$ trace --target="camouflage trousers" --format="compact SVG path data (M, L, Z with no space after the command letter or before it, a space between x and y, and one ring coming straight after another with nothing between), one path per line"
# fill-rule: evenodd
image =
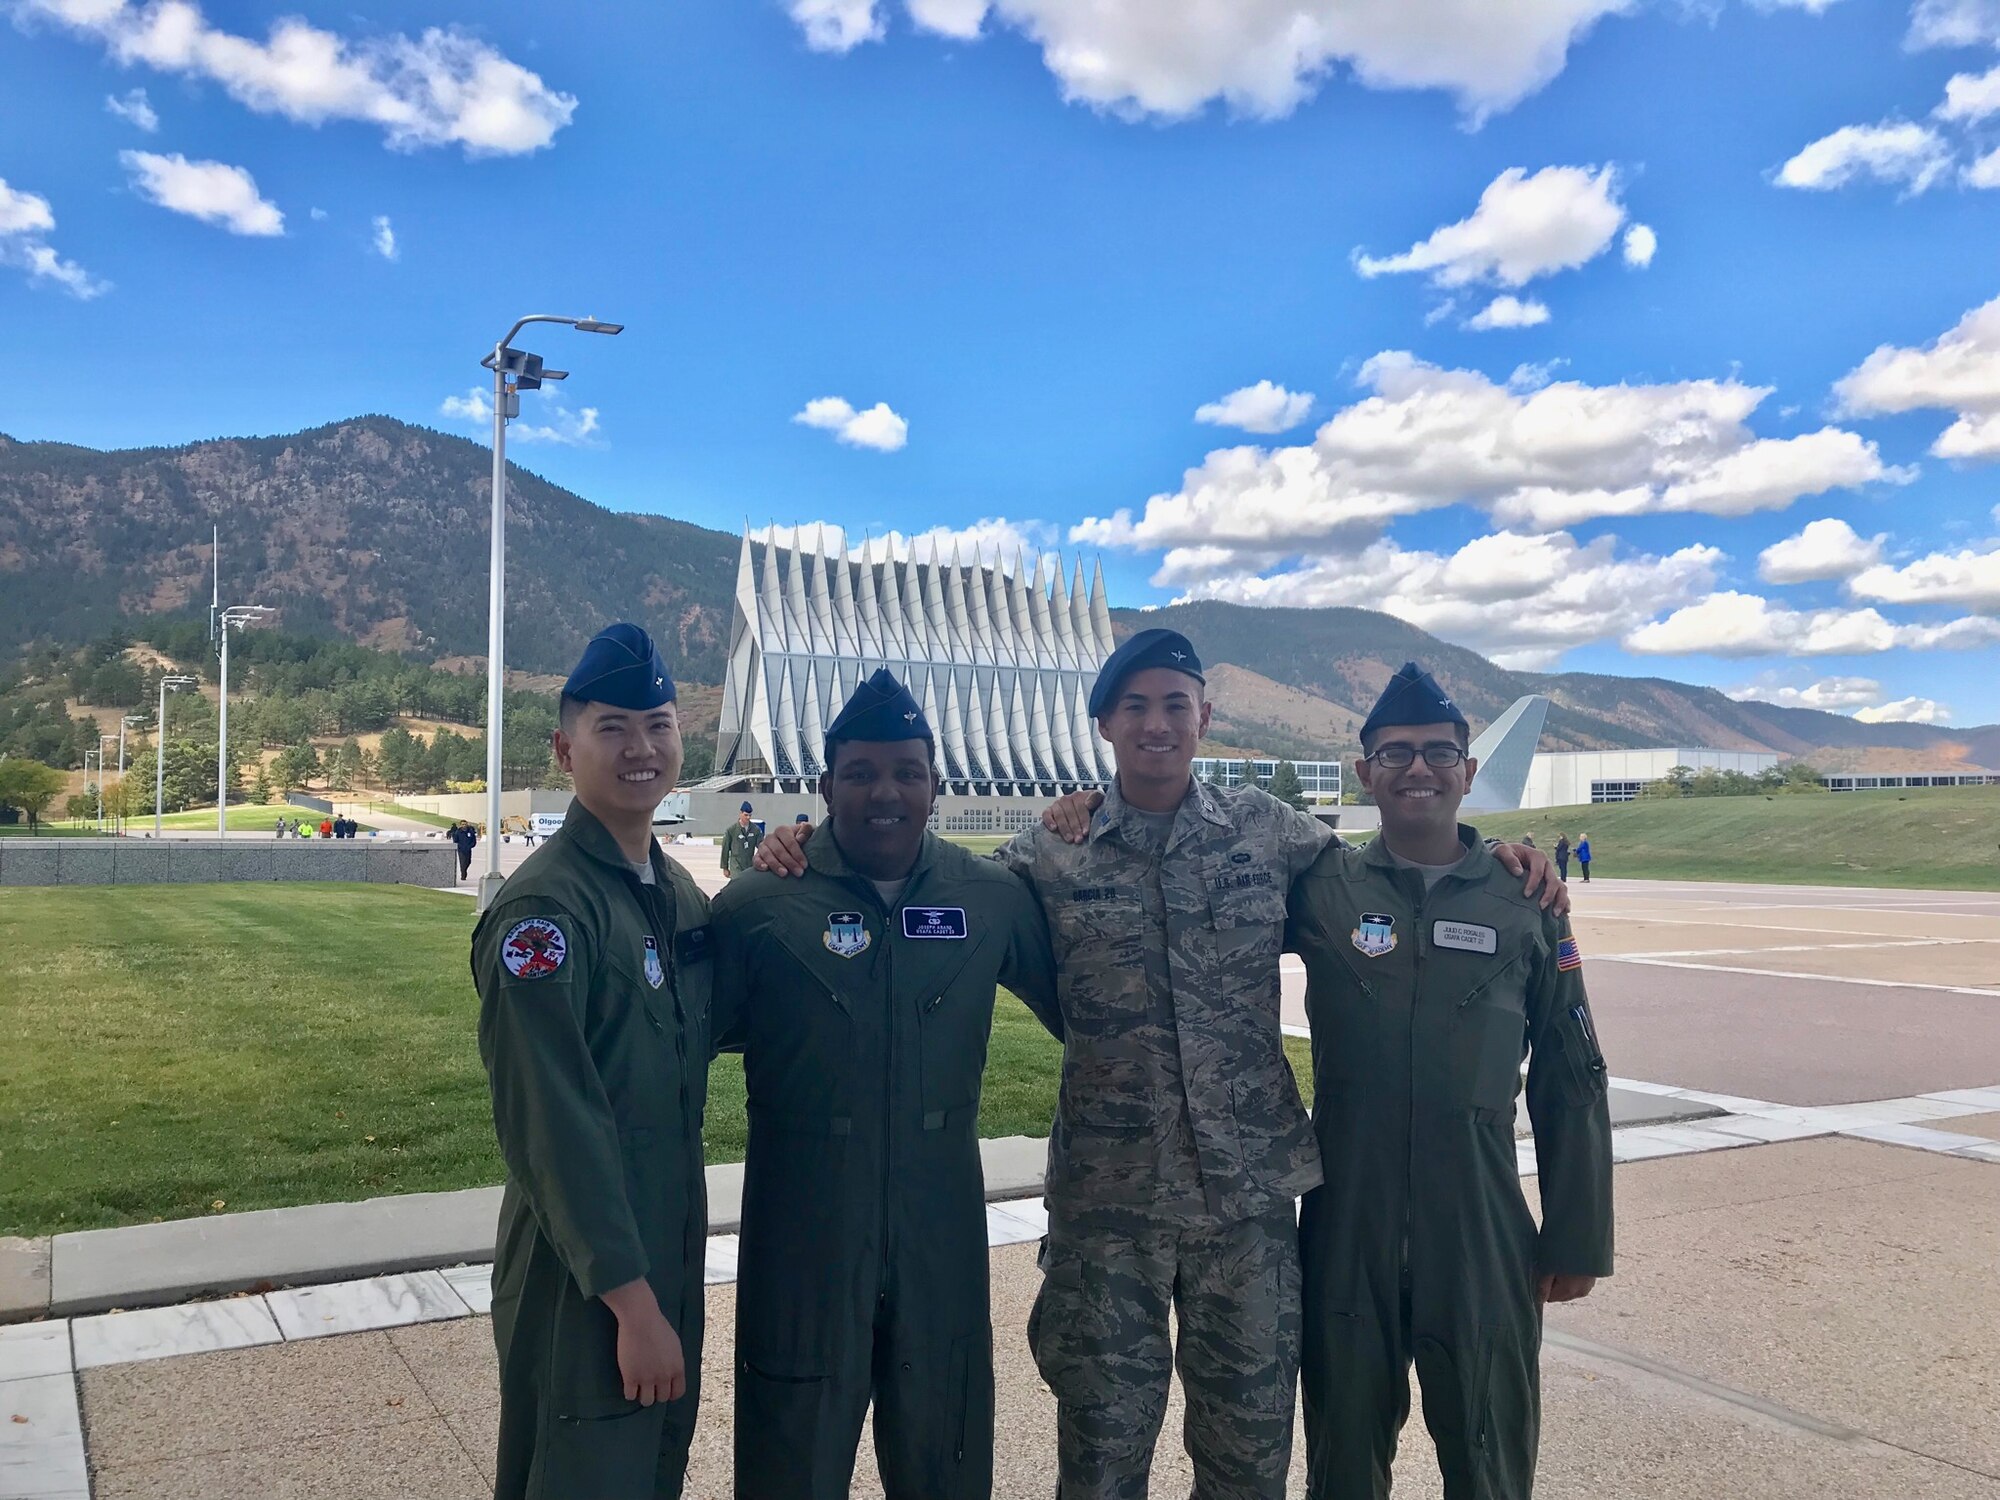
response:
M1184 1436L1200 1500L1282 1500L1290 1463L1301 1336L1300 1265L1294 1212L1288 1204L1264 1216L1226 1224L1188 1224L1135 1214L1107 1218L1101 1209L1082 1220L1053 1210L1042 1261L1045 1278L1028 1323L1029 1342L1040 1372L1058 1402L1059 1500L1145 1500L1173 1368L1180 1371L1186 1399ZM1169 1310L1179 1315L1178 1350L1170 1342Z

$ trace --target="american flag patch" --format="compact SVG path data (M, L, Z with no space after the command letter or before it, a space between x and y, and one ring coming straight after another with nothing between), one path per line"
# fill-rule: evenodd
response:
M1583 961L1577 940L1573 937L1566 937L1559 940L1556 952L1557 967L1560 972L1580 968Z

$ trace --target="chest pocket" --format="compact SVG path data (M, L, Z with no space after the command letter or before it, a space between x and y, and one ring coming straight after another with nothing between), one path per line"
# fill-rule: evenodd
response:
M1286 918L1286 895L1281 875L1259 861L1239 863L1232 857L1206 863L1203 870L1211 926L1219 960L1269 965L1274 980Z
M1089 1031L1089 1023L1142 1017L1146 1008L1145 943L1146 923L1139 886L1133 882L1084 878L1050 885L1044 899L1062 983L1065 1014Z
M988 935L975 930L967 940L952 944L958 951L922 979L916 993L921 1040L923 1129L969 1129L976 1111L990 1031L996 978L994 961L984 953Z

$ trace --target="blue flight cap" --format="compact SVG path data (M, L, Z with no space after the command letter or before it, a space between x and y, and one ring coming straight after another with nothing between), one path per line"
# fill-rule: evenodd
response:
M1360 736L1364 741L1374 730L1390 727L1452 723L1469 727L1465 717L1428 671L1415 662L1407 662L1389 681L1361 728Z
M646 631L634 623L617 623L600 632L589 642L563 689L564 696L630 710L647 710L676 701L676 688L667 667Z
M753 806L749 801L745 800L740 804L739 811L743 813L749 813L753 812Z
M795 824L802 823L810 823L811 819L809 814L802 812L795 816Z
M922 710L907 688L884 667L859 684L823 736L828 746L838 741L886 742L916 739L934 742L934 736Z
M1088 712L1092 719L1101 719L1110 711L1125 680L1138 671L1159 667L1182 673L1205 685L1202 664L1189 639L1175 630L1152 628L1137 632L1120 645L1105 661L1099 672L1088 702Z

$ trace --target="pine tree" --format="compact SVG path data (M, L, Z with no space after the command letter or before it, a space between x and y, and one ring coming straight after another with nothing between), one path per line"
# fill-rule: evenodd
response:
M1303 812L1307 805L1304 789L1294 765L1288 761L1279 761L1267 789L1272 796Z

